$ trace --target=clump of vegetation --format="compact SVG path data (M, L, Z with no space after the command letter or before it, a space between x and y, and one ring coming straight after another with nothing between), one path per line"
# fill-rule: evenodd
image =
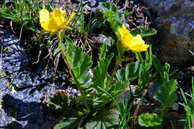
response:
M0 12L0 17L4 19L2 20L6 20L10 21L10 24L14 26L11 27L17 27L12 24L20 25L20 28L24 28L29 30L37 32L38 16L37 12L43 7L43 4L39 3L41 2L30 0L29 1L23 0L17 0L13 2L5 2L1 5Z
M28 40L38 43L46 48L46 54L58 59L57 64L60 60L60 65L67 71L70 77L67 81L81 93L77 96L71 96L62 91L57 92L46 101L47 106L61 113L61 120L52 128L57 129L79 128L88 129L109 129L113 128L118 129L135 128L133 129L144 128L162 129L168 122L168 112L178 100L177 93L179 86L176 78L174 78L171 66L167 63L162 63L152 51L152 46L148 39L151 36L156 35L157 31L153 28L145 26L131 30L129 30L125 21L125 14L127 17L130 13L121 14L124 13L114 3L104 2L100 3L97 12L85 13L81 8L74 12L59 8L54 9L43 7L43 5L33 1L18 0L14 2L13 7L9 7L5 4L1 5L0 10L0 17L25 27L37 37ZM182 91L183 104L185 112L185 128L189 129L192 128L193 116L192 110L193 94L186 94ZM95 46L90 39L90 35L100 28L105 38L110 36L112 40L108 43L104 42ZM88 52L87 42L89 44L92 54ZM80 41L83 44L80 46ZM51 62L54 64L57 62ZM57 66L55 64L57 72ZM82 2L80 6L82 7Z

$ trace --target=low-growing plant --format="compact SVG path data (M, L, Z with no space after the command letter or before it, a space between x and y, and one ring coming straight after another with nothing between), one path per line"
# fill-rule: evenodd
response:
M38 32L37 26L36 26L38 22L38 12L42 7L44 5L37 0L15 0L15 1L8 3L4 2L1 6L0 4L0 18L2 18L6 20L10 20L11 22L21 26L21 28L23 28L34 32Z
M184 118L185 124L185 129L192 129L194 124L193 125L194 119L194 111L193 113L194 105L194 78L192 78L192 88L191 93L184 93L182 89L181 88L181 93L183 102L182 104L184 108L186 114L185 115L185 120Z
M63 32L64 28L58 28L55 32L58 36L58 49L62 55L66 68L71 76L70 80L72 85L80 92L80 95L76 97L69 97L63 92L56 93L53 97L51 97L47 103L51 107L60 111L63 117L55 127L55 129L72 128L83 128L87 129L98 128L102 129L113 128L118 128L122 129L135 126L137 121L138 121L141 126L150 127L161 126L164 122L165 115L170 107L176 102L176 80L170 79L169 72L170 67L167 63L163 66L157 58L152 53L151 45L146 44L140 35L147 36L153 35L156 33L154 29L150 30L139 30L133 33L128 30L119 18L120 16L118 11L115 5L110 3L102 3L100 10L103 16L110 25L111 30L115 33L116 38L114 43L111 47L105 44L101 45L98 55L97 64L94 64L91 56L86 53L80 48ZM137 120L137 116L139 113L140 104L134 104L135 99L139 97L143 100L147 92L150 87L149 84L157 74L159 74L158 81L157 80L159 86L153 98L161 105L151 113L140 114ZM125 99L126 89L130 88L131 83L137 83L137 88L131 97ZM129 60L123 55L130 50L135 57L134 60ZM54 23L52 25L55 29L58 25ZM125 62L121 69L118 66ZM116 47L116 49L112 51L112 47ZM136 33L141 31L141 35ZM156 74L151 73L155 70ZM49 20L51 17L48 17L48 22ZM130 89L129 92L133 93ZM132 125L129 124L131 121ZM45 27L41 24L43 28Z
M45 8L40 10L41 6L35 6L33 1L17 0L12 9L8 8L4 3L0 9L0 17L10 20L18 24L28 24L28 29L42 32L35 28L37 20L44 31L50 33L49 42L49 47L53 45L53 55L60 54L63 60L61 64L67 72L68 70L70 86L76 89L79 94L72 96L61 90L57 91L53 96L50 96L46 103L49 107L54 109L61 113L60 121L52 128L57 129L111 129L142 128L162 128L165 124L168 111L176 101L177 97L176 93L177 89L177 81L171 77L170 67L167 63L163 65L157 57L152 52L152 46L144 38L155 35L158 32L153 28L144 27L138 28L133 31L129 30L125 22L125 17L121 16L121 12L117 8L117 6L109 2L104 2L100 3L98 12L102 17L103 25L106 24L108 31L112 32L112 38L114 41L110 44L102 43L95 54L96 57L93 57L87 53L80 47L76 45L76 39L72 38L71 31L78 33L85 36L89 36L90 32L90 29L95 26L86 21L86 15L81 10L68 16L62 8L55 8L50 12ZM148 92L152 86L150 83L156 83L156 89L153 94L151 102L155 104L155 108L150 111L145 109L143 102L145 99L149 103L146 97L149 93ZM185 99L185 109L187 113L187 126L190 127L193 120L191 104ZM54 45L51 43L53 37L56 40ZM96 17L95 20L89 19L100 23ZM76 22L75 27L71 24ZM136 101L140 98L140 102Z

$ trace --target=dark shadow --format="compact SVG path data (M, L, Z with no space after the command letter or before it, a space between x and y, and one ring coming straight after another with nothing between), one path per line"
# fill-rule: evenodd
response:
M8 95L5 95L3 98L3 104L2 102L3 107L2 107L5 112L8 115L6 116L10 116L16 119L16 121L12 122L6 126L5 127L1 127L0 125L0 128L7 129L52 129L52 128L56 122L57 122L60 115L57 113L48 108L43 104L35 102L29 102L31 103L25 102L24 102L21 100L17 99L12 96Z

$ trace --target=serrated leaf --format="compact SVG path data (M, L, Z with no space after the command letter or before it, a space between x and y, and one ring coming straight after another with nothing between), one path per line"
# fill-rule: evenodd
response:
M62 111L68 107L70 99L69 101L68 98L64 91L59 91L57 92L52 96L51 96L47 102L47 105L51 108L61 111Z
M126 65L126 67L121 69L117 71L116 76L117 80L122 81L129 81L133 80L137 78L139 73L140 63L138 62L134 63L131 63Z
M103 44L100 48L99 57L99 59L105 58L107 54L108 48L107 50L107 45Z
M89 71L92 65L92 58L86 53L81 50L82 49L74 45L74 43L68 40L64 43L66 44L61 43L60 42L59 47L61 51L63 56L67 62L70 68L75 76L76 77L74 78L72 76L73 83L76 83L76 81L75 79L76 78L79 83L80 84L86 86L87 83L91 82L91 73Z
M115 94L116 95L120 92L122 91L129 86L129 81L125 80L127 81L118 81L114 84L113 85L111 91L113 95Z
M112 53L111 55L105 56L99 60L97 65L95 69L94 76L94 85L104 87L106 87L109 83L110 77L109 79L108 70L109 66L113 57Z
M105 19L107 19L107 20L111 25L112 29L116 30L119 24L120 26L122 23L120 19L120 18L117 7L116 6L116 5L110 2L104 2L100 4L99 8L102 12Z
M145 113L143 114L142 114L138 117L138 121L139 125L146 127L151 127L158 126L162 124L162 118L158 115L155 113Z
M155 96L154 94L154 99L159 102L160 102L161 105L164 110L167 110L165 109L169 108L176 102L177 96L176 92L177 88L177 84L176 80L169 80L171 81L163 82L161 86L158 87L158 91L157 89Z
M109 109L105 109L99 112L95 115L91 119L85 126L86 129L106 129L116 125L118 125L118 114L116 113L117 112Z

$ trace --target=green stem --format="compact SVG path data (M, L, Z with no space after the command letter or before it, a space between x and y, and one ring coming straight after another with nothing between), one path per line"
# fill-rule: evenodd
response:
M142 60L143 62L143 58L140 52L135 52L135 56L137 60L141 62Z
M76 83L77 86L79 91L80 91L82 96L86 97L85 92L81 89L81 85L74 73L71 66L68 61L67 59L67 55L66 57L65 53L62 52L61 54L62 54L64 61L67 66L69 73ZM63 33L61 30L58 34L59 45L60 44L62 44L63 40ZM89 108L88 109L88 104L86 101L86 106L88 110Z
M121 48L119 46L119 42L116 43L118 55L116 57L116 61L115 66L111 75L111 80L113 81L115 74L117 70L119 64L122 63L122 56L123 52Z

